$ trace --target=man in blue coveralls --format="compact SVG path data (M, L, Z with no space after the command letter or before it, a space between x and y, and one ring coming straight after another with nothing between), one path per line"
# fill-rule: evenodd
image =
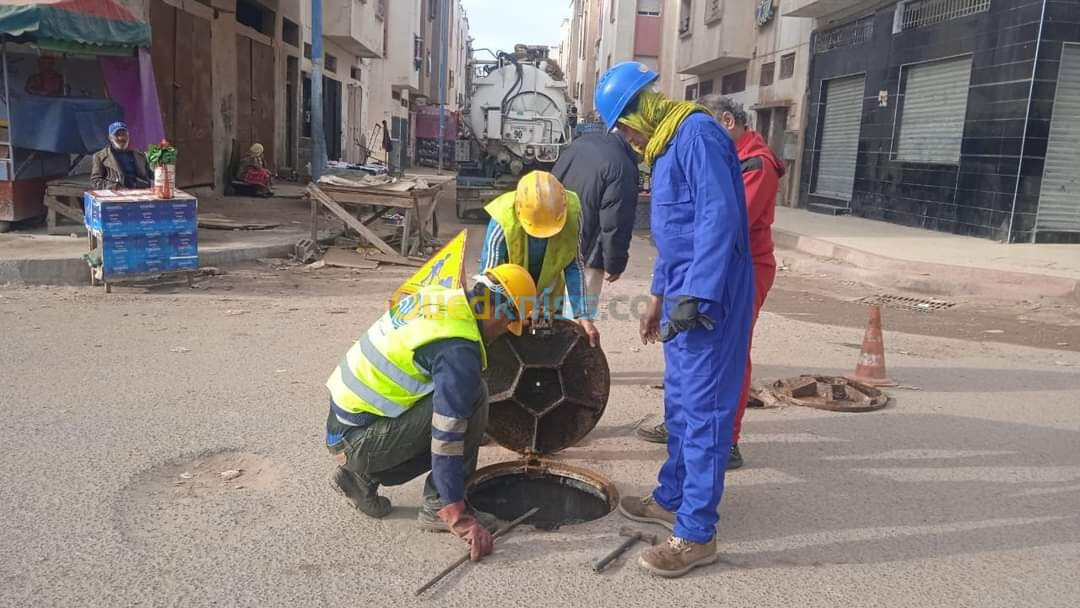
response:
M665 360L665 422L668 429L667 458L658 475L659 485L649 497L623 497L618 510L629 519L661 524L674 530L668 542L643 551L638 562L643 569L661 576L676 577L717 560L715 535L718 513L746 363L754 298L752 261L749 248L746 205L739 160L732 139L701 105L670 100L650 87L659 75L640 62L624 62L609 69L596 86L595 105L610 130L618 129L651 167L651 230L658 252L651 289L651 307L640 323L643 342L662 341Z

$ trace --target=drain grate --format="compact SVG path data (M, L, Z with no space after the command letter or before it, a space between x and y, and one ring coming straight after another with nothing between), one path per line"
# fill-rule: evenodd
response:
M878 294L861 298L857 302L868 305L879 305L890 308L920 312L935 312L952 308L957 305L952 302L930 298L921 298L883 294Z

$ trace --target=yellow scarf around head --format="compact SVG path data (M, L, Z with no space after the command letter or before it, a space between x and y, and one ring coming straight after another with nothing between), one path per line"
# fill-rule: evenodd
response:
M672 100L655 91L644 91L639 96L636 111L621 117L618 121L650 137L645 150L641 152L647 165L652 166L657 158L665 151L682 122L694 112L709 112L704 106L690 102Z

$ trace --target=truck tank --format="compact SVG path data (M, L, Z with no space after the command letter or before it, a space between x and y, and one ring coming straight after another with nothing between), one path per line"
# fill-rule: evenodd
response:
M494 61L471 60L469 94L462 115L462 137L456 142L455 159L458 165L457 194L457 214L459 218L486 218L483 206L498 195L515 188L518 178L533 170L551 170L563 147L569 144L576 121L576 110L567 93L567 86L558 65L548 57L548 47L527 47L520 44L513 53L498 53Z

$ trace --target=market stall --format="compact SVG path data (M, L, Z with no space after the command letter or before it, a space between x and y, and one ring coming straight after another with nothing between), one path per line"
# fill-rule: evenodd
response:
M12 0L0 7L0 232L8 230L13 222L40 216L44 213L43 200L48 181L68 176L84 157L106 146L108 124L123 119L130 127L132 147L140 148L164 136L149 54L150 34L149 26L114 0L65 0L47 3ZM79 212L77 204L63 210Z

